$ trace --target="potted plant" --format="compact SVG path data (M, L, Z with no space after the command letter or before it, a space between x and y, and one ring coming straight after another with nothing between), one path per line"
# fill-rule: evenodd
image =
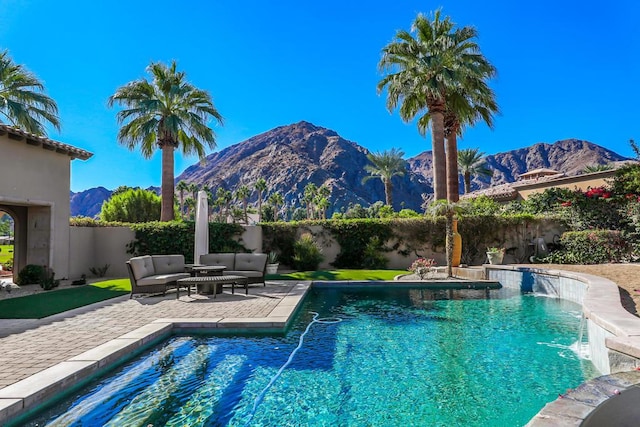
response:
M278 259L279 261L278 255L276 252L272 251L268 254L266 270L267 275L268 274L276 274L279 266Z
M497 265L502 264L504 255L505 254L505 250L504 248L492 247L488 247L486 252L489 263L490 264Z

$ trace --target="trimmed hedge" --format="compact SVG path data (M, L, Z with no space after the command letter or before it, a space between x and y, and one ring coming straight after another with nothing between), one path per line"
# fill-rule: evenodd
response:
M128 245L127 252L134 255L143 255L184 254L186 263L193 263L195 222L171 221L173 222L153 222L128 225L135 233L135 240ZM209 253L224 252L247 252L246 248L235 239L245 230L238 224L209 223Z

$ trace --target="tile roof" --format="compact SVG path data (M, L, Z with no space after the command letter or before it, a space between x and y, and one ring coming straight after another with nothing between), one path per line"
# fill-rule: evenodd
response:
M7 135L11 139L19 141L23 139L26 144L36 146L42 146L43 149L67 155L73 159L78 158L84 160L88 159L94 154L85 150L47 138L47 137L35 135L17 128L8 125L0 124L0 136Z

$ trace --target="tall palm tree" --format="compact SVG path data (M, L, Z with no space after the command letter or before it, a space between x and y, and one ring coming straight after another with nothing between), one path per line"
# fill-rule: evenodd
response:
M242 185L236 190L235 194L235 198L242 203L243 215L245 223L248 225L248 216L247 211L248 203L248 199L251 193L250 189L246 185Z
M406 169L406 161L403 159L404 153L401 149L393 148L392 149L381 152L367 154L367 158L373 164L365 165L365 169L370 175L363 178L363 183L374 177L379 177L384 185L386 202L387 205L392 206L392 186L391 179L395 176L404 176Z
M464 186L464 190L465 194L471 192L471 176L474 175L489 177L493 176L493 171L487 167L484 158L485 154L479 151L479 148L469 148L458 151L458 164L460 172L463 174Z
M170 66L160 63L151 63L146 69L153 79L149 81L143 78L129 83L119 88L109 99L109 106L117 104L125 108L117 113L118 122L122 125L118 134L118 141L132 150L139 145L142 155L146 158L150 158L154 152L155 148L159 147L162 153L162 181L161 185L162 201L161 221L169 221L174 219L174 150L180 146L184 155L196 154L202 161L205 156L205 145L212 149L216 147L214 131L206 124L212 117L219 124L223 124L223 118L215 107L209 93L199 89L187 82L185 73L177 71L177 65L174 60Z
M398 31L393 41L383 48L379 68L388 73L378 84L378 93L387 88L387 108L391 111L399 106L400 117L406 122L413 120L417 115L427 111L417 122L419 132L424 135L428 126L431 125L434 178L435 199L445 199L447 195L444 141L444 116L447 109L447 94L454 91L457 86L474 76L480 80L483 76L482 55L478 55L479 48L473 40L477 34L473 28L469 27L454 29L455 25L449 17L442 17L440 10L435 10L432 20L419 13L411 26L411 33L404 30Z
M467 126L472 126L480 120L484 121L489 128L493 128L493 116L498 110L494 92L488 87L486 80L494 76L496 72L495 68L485 60L478 62L482 71L481 75L471 75L453 90L447 94L447 108L444 121L446 144L447 183L447 199L451 202L457 202L459 198L458 157L457 142L457 136L462 134L462 130Z
M274 221L277 222L278 220L278 208L284 204L284 200L282 195L278 192L275 192L270 195L268 200L273 207L274 211Z
M304 188L303 193L303 197L302 199L306 206L307 219L311 220L314 219L314 203L317 197L318 193L318 187L313 183L308 183Z
M54 100L44 94L44 85L36 76L22 66L14 63L7 50L0 52L0 116L4 116L11 124L35 135L46 135L43 122L51 124L55 129L60 130L60 124L57 105Z
M180 180L176 186L176 190L178 191L179 201L179 210L181 218L184 218L184 194L188 189L188 184L185 180Z
M255 190L258 192L258 196L257 200L258 204L258 222L261 222L262 216L262 212L263 194L266 192L267 188L267 184L265 179L261 177L260 176L254 185Z

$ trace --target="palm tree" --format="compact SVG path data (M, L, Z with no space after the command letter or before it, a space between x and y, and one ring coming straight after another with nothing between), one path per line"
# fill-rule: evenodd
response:
M582 171L582 173L591 173L603 171L612 170L614 167L610 164L593 164L585 167Z
M258 199L257 197L258 207L258 222L261 222L262 216L262 211L263 195L264 193L267 189L267 184L265 179L261 177L256 181L254 187L258 193Z
M184 216L184 194L188 189L188 183L183 180L180 180L176 186L176 190L178 191L179 199L179 209L180 215L183 220Z
M450 202L447 200L440 199L430 203L427 209L427 213L434 217L441 216L445 216L446 222L446 247L447 269L447 277L452 277L453 248L454 246L454 233L453 224L455 216L462 212L462 207L455 203Z
M471 176L474 175L489 177L493 176L493 171L487 167L484 158L485 154L479 151L479 148L458 150L458 164L460 172L463 174L464 186L465 195L471 191Z
M447 93L447 107L444 120L446 144L447 182L447 199L451 202L457 202L459 198L458 155L457 144L457 136L462 134L463 127L474 125L478 120L483 120L489 128L493 128L493 114L499 112L494 93L487 85L486 79L493 77L496 71L485 59L479 63L483 70L482 77L470 76L451 92Z
M363 183L374 177L379 177L382 181L385 190L386 204L392 207L392 188L391 179L395 176L403 176L406 170L406 163L403 158L404 153L401 149L394 148L381 152L367 154L367 158L373 164L364 166L365 170L371 175L365 176L362 180Z
M269 203L273 206L274 212L274 221L277 222L278 220L278 208L284 204L284 200L282 195L278 192L274 192L276 193L272 193L269 197Z
M308 183L305 187L303 191L303 199L302 199L306 206L307 219L311 220L314 219L314 203L316 198L318 194L318 187L313 183Z
M122 125L118 134L118 141L132 150L139 145L142 155L149 159L157 146L162 151L162 181L161 185L162 201L161 221L171 221L174 217L174 150L180 146L184 155L197 154L202 161L205 156L205 144L212 149L216 147L214 131L206 124L212 117L218 124L223 124L223 118L215 107L209 93L199 89L187 82L185 72L177 72L177 65L174 60L170 66L160 63L152 63L146 68L154 80L139 79L119 88L109 99L109 107L118 104L126 108L117 113L118 122Z
M250 189L246 185L242 185L236 190L235 197L237 200L241 201L242 205L244 221L248 226L248 216L247 211L248 199L251 193Z
M0 115L4 116L11 124L35 135L46 135L43 121L52 125L55 129L60 130L60 124L57 105L54 100L44 94L44 85L36 76L22 66L14 63L7 50L0 52Z
M454 24L449 17L441 17L441 10L436 10L431 20L421 14L416 17L409 32L402 30L398 31L393 41L383 48L379 68L389 73L378 83L378 93L387 88L387 108L391 111L398 106L401 118L406 122L413 120L417 115L427 111L417 122L419 132L424 136L427 128L431 124L435 199L445 199L447 195L444 141L444 116L447 109L447 94L471 78L482 79L484 75L484 57L478 54L479 48L473 40L477 34L471 26L454 30Z

